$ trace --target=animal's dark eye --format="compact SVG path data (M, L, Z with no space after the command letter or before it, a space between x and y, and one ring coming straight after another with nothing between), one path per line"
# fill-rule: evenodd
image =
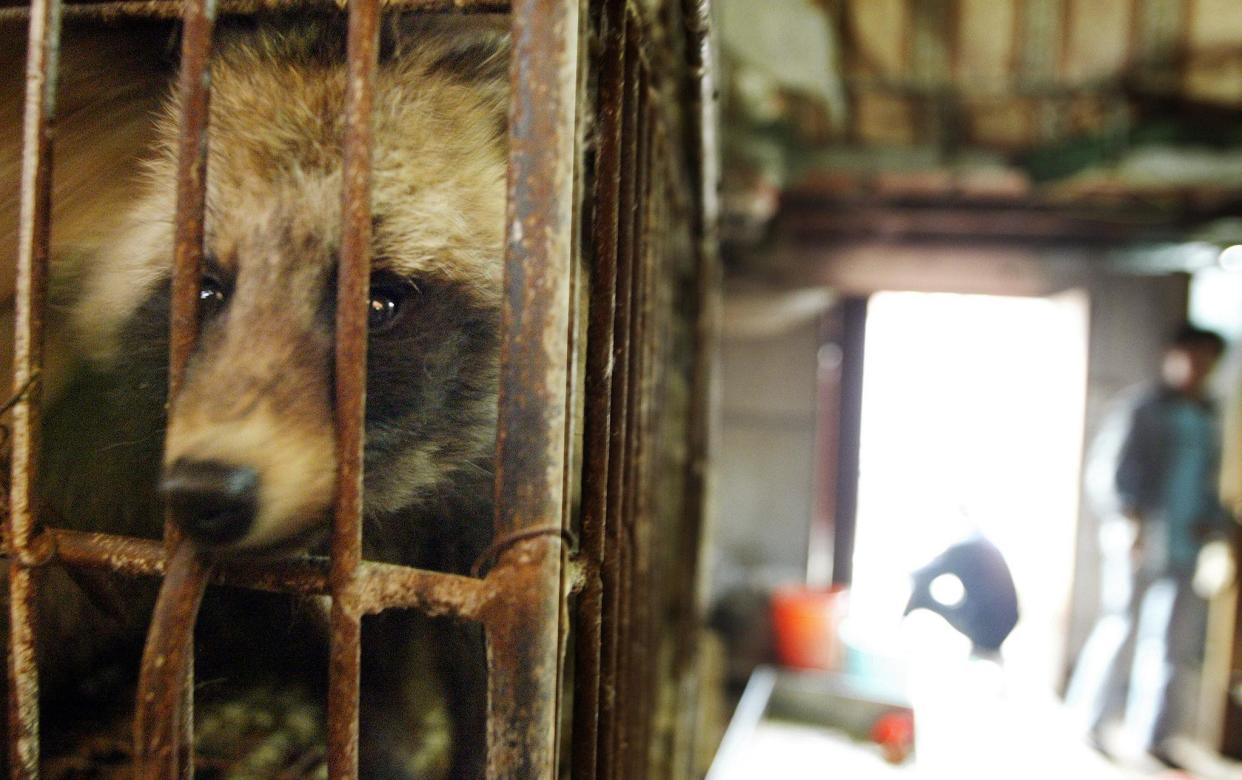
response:
M216 277L210 274L203 277L200 286L200 313L203 318L210 318L223 309L227 300L227 294L224 284Z
M395 280L374 281L371 287L368 308L368 329L370 334L375 335L383 333L393 328L400 320L409 303L408 299L413 287L409 283Z

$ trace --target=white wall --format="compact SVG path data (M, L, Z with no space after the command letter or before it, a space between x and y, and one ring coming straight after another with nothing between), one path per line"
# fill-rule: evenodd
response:
M713 596L744 582L767 584L802 580L805 572L810 517L812 511L816 432L816 361L818 346L818 320L811 317L779 333L760 337L725 339L722 351L722 414L715 475L717 516L713 542Z

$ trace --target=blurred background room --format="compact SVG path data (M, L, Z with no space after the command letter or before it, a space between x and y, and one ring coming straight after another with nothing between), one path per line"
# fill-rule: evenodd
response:
M1147 572L1136 551L1162 533L1161 508L1130 524L1108 499L1118 470L1101 430L1132 425L1138 397L1191 398L1204 423L1218 424L1242 380L1235 344L1242 329L1242 3L1223 0L717 0L723 158L722 235L726 280L710 575L711 609L736 711L710 777L1077 777L1242 777L1242 678L1229 554L1234 524L1194 528L1194 553L1213 539L1197 591L1207 627L1174 623L1152 638L1137 624L1145 588L1168 571ZM1137 692L1126 702L1132 662L1172 675L1172 648L1185 639L1193 652L1178 664L1175 726L1152 744L1134 726ZM1222 335L1232 349L1192 391L1171 389L1167 367L1187 324ZM1065 698L1073 678L1104 674L1083 650L1098 626L1120 650L1106 714L1095 718L1081 693ZM1001 562L981 572L937 556L962 542ZM1197 480L1216 486L1215 434L1204 434ZM970 635L976 606L1001 636L998 650ZM990 604L1011 585L1018 606ZM1141 479L1163 486L1159 469ZM1141 526L1147 542L1124 536Z

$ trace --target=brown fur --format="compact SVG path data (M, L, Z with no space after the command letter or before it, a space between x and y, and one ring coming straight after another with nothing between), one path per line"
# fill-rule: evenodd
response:
M258 521L231 550L305 549L325 531L334 490L332 323L339 230L344 72L339 21L275 22L225 34L213 62L206 226L208 271L228 289L224 308L205 320L183 391L164 420L168 294L173 235L176 105L171 103L158 120L156 152L147 165L142 191L112 239L78 264L61 264L57 307L66 312L63 337L77 355L78 369L49 402L43 493L56 512L81 528L155 536L161 515L154 491L160 467L185 458L248 465L262 477ZM369 348L365 503L367 556L463 573L488 540L504 213L506 54L503 38L488 22L389 20L377 84L372 198L374 278L397 279L411 290L398 329L371 337ZM445 739L416 725L454 721L456 775L478 772L481 648L477 633L388 615L371 628L363 738L382 742L363 754L373 772L426 776L449 770Z
M168 461L190 454L252 456L275 481L289 477L264 498L264 533L248 543L261 544L306 527L330 502L334 472L329 384L331 334L315 327L321 296L335 267L339 225L344 69L315 60L321 32L312 25L227 44L214 64L208 182L207 247L224 273L237 275L237 287L224 331L205 330L202 348L169 425ZM377 81L373 175L374 267L421 281L440 280L469 296L482 309L499 306L504 199L503 81L466 82L438 69L463 41L440 32L395 48ZM117 360L124 344L123 326L169 274L175 155L175 105L160 121L160 154L150 163L147 190L128 216L126 228L87 271L83 299L73 307L72 331L85 356L102 364ZM380 473L368 485L367 506L384 512L400 511L459 464L447 461L463 454L431 442L402 454L399 480ZM490 425L458 432L471 440L469 458L482 458L491 449ZM478 416L486 418L493 401L479 398Z

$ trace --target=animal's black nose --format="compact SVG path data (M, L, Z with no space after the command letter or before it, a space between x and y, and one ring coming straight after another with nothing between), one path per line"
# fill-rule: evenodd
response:
M161 492L175 522L194 540L208 545L224 545L241 539L250 529L257 514L259 475L253 468L236 466L216 461L193 461L181 459L166 470L161 485Z

